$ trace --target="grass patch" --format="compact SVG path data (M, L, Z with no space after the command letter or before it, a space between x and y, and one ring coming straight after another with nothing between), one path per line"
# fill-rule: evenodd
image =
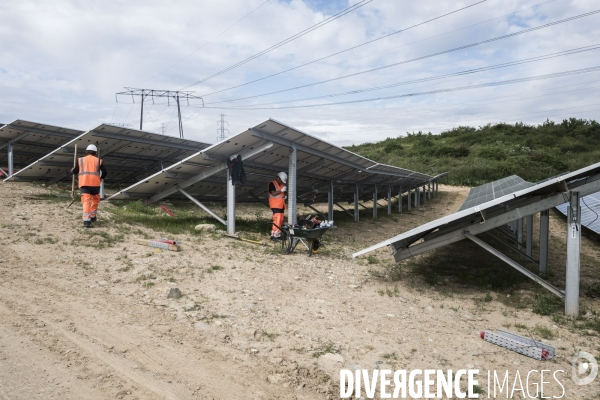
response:
M222 266L216 265L214 265L206 269L206 272L210 273L214 273L212 272L222 270L224 269Z
M34 241L34 244L40 245L43 244L56 244L59 240L59 239L52 236L48 236L44 238L39 238Z
M261 337L263 337L269 339L270 341L274 341L280 334L264 331L266 330L261 330Z
M534 329L533 327L532 333L539 335L541 338L550 340L555 338L555 332L548 328L543 326L537 325Z
M312 352L312 357L317 358L327 353L336 354L340 352L340 348L333 343L332 341L328 341L328 342L318 347L311 350Z
M559 300L544 293L535 293L533 297L533 312L540 315L550 315L556 312L561 303Z

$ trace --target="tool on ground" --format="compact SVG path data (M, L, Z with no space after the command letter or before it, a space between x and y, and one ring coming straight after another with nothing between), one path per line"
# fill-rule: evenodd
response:
M75 174L73 174L72 179L72 185L71 196L72 200L67 207L68 208L72 205L75 200L74 193L75 195ZM74 149L74 162L73 169L75 169L77 165L77 144L75 144Z
M242 237L238 234L232 235L226 233L222 233L223 235L224 236L246 242L260 245L265 246L267 245L267 243L263 241L259 241L248 239Z
M174 217L174 213L167 207L165 205L161 205L159 208L166 212L170 217Z
M180 246L174 240L162 239L147 240L145 239L136 239L136 243L141 245L145 245L150 247L173 251L181 251Z
M516 352L523 355L539 360L548 360L553 358L555 354L555 348L541 342L509 332L501 330L499 330L495 333L490 331L482 331L479 336L486 341Z

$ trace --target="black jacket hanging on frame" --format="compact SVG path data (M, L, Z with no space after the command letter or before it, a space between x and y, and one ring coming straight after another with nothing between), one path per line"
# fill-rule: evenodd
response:
M238 155L232 159L231 158L228 160L228 164L229 174L234 185L238 181L243 184L246 182L246 175L243 166L243 162L241 156L242 155Z

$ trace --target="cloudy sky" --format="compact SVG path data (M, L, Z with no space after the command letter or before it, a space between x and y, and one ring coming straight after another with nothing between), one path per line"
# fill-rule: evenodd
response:
M407 1L387 0L223 0L177 1L99 0L91 3L72 0L2 0L0 8L0 123L21 119L85 130L104 122L140 127L140 99L114 95L125 87L192 91L204 100L182 101L184 137L213 143L217 138L217 121L223 113L233 135L270 117L340 145L374 141L418 131L437 133L459 125L477 126L498 122L534 124L571 117L600 120L600 11L598 0L434 0ZM178 136L177 110L172 100L147 97L144 104L144 129ZM293 39L259 56L254 56L288 39Z

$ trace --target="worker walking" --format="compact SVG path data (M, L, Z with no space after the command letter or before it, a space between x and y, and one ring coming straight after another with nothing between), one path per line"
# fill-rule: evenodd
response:
M281 239L281 232L280 227L284 224L285 200L285 194L287 190L287 186L285 186L287 179L287 174L284 172L279 172L276 179L270 182L268 186L269 200L269 207L272 211L273 215L273 222L271 234L271 240L276 241Z
M97 156L97 147L91 143L86 149L86 156L78 158L77 166L72 171L73 174L78 174L78 184L80 189L83 212L82 216L83 220L83 226L87 228L91 227L91 223L96 221L97 217L97 209L100 202L100 192L101 180L107 177L107 169L102 165L102 161Z

